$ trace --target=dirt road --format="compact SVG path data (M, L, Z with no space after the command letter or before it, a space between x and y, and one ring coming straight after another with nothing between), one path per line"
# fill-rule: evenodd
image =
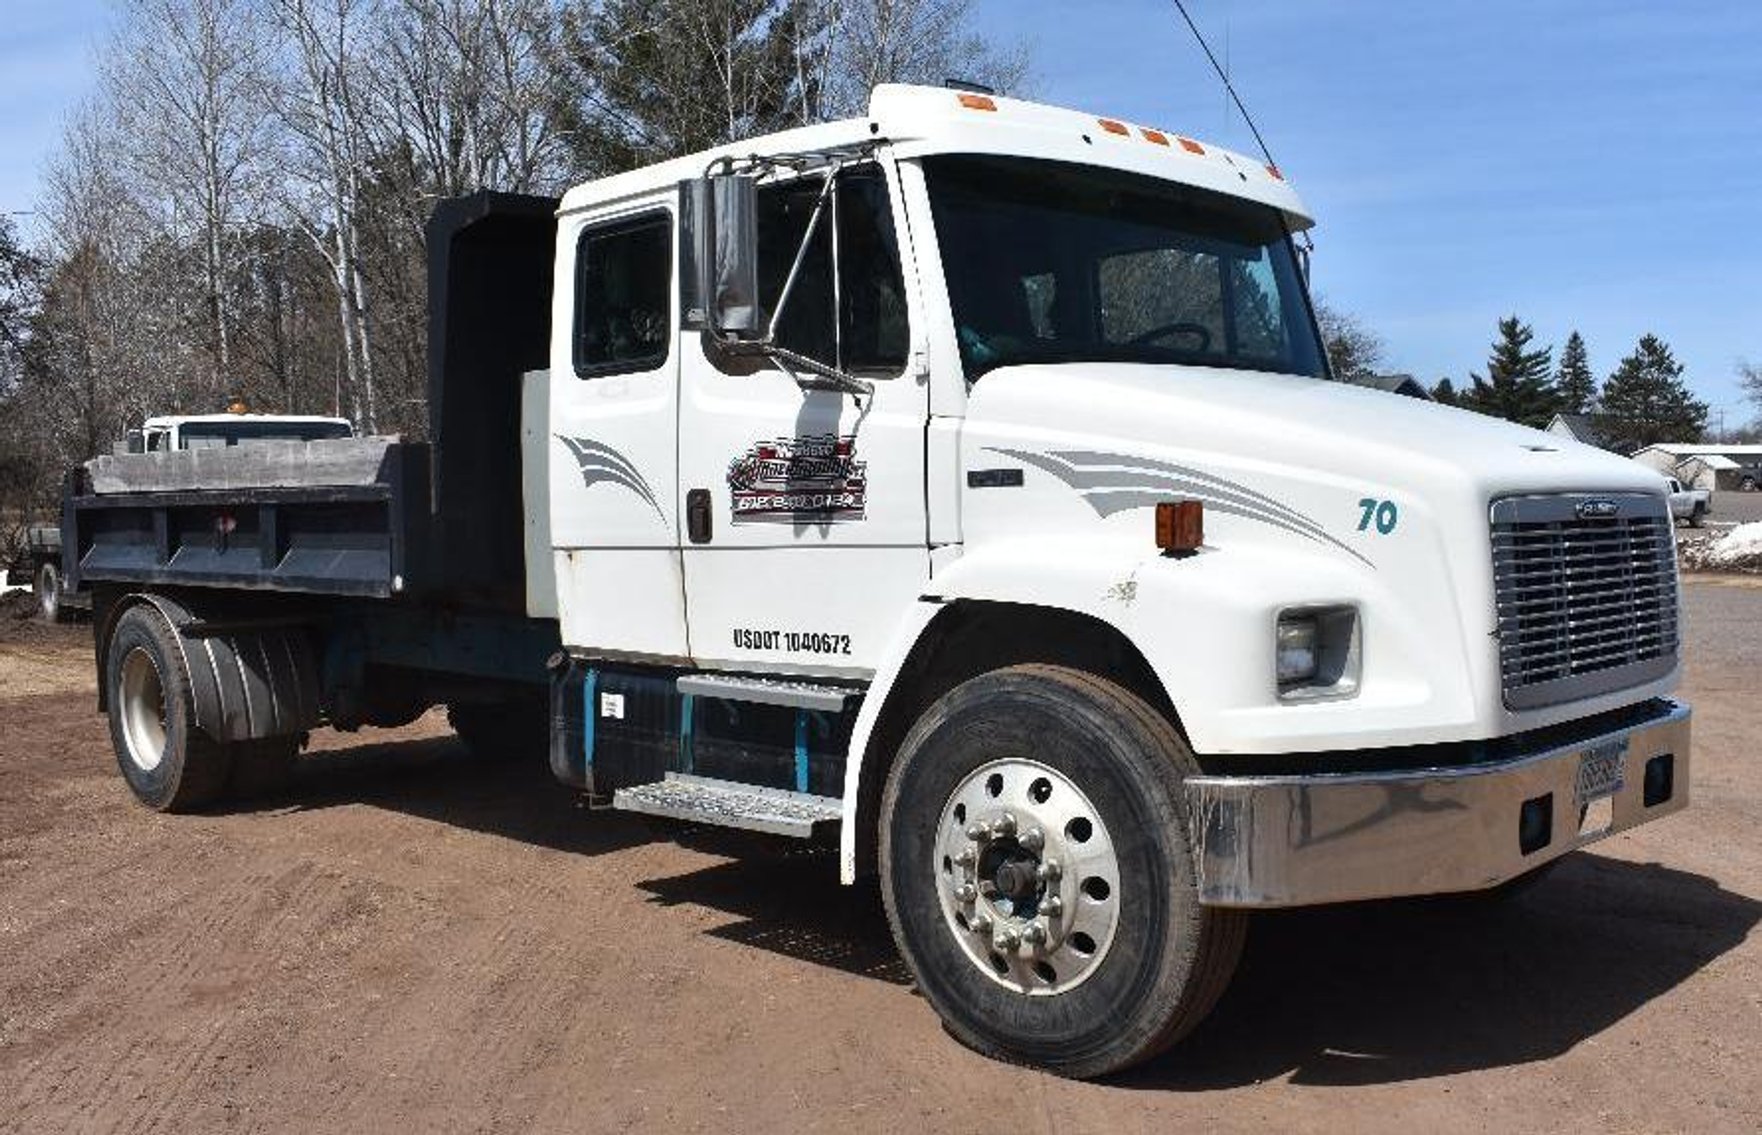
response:
M1258 917L1238 980L1209 1023L1165 1060L1111 1084L1074 1084L980 1060L952 1043L905 983L873 891L841 889L832 857L704 838L680 848L629 816L584 811L539 768L507 771L472 763L434 717L396 733L322 736L289 794L235 814L163 818L134 805L114 770L103 720L92 711L86 631L0 628L0 1131L919 1131L1458 1131L1755 1131L1762 1128L1762 935L1761 588L1702 584L1689 587L1690 695L1698 711L1692 811L1584 852L1522 898L1492 909L1437 902L1374 905Z

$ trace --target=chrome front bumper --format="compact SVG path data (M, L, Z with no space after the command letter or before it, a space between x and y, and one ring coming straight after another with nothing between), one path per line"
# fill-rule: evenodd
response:
M1206 906L1284 907L1490 888L1597 839L1683 809L1689 799L1690 708L1674 701L1667 712L1642 724L1494 764L1390 772L1240 777L1204 775L1188 780L1188 795L1197 823L1200 899ZM1624 743L1622 788L1591 803L1583 823L1577 791L1582 757ZM1671 759L1654 767L1653 794L1660 790L1658 768L1669 766L1669 792L1647 805L1647 762L1667 754ZM1546 839L1536 847L1538 820L1546 816ZM1527 830L1522 826L1525 801L1532 802ZM1534 848L1525 853L1523 835Z

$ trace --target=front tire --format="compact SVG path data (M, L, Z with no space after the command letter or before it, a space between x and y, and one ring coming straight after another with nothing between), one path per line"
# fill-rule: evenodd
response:
M161 812L192 812L214 802L226 788L231 768L228 749L197 728L188 674L176 633L157 609L143 603L127 609L118 620L107 650L105 672L111 737L120 770L137 799Z
M64 621L67 612L63 602L64 593L61 573L57 564L45 561L39 568L34 579L36 597L41 615L46 622L57 623Z
M925 995L956 1039L987 1055L1081 1078L1105 1075L1143 1061L1173 1045L1203 1019L1227 984L1243 947L1246 915L1201 906L1183 780L1198 771L1190 751L1167 721L1131 692L1085 672L1033 664L1000 670L968 681L937 702L912 729L889 776L881 808L880 857L884 901L899 946Z

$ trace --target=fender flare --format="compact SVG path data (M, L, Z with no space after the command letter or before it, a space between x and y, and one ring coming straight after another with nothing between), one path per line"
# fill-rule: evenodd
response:
M310 730L321 721L317 658L305 626L288 624L208 623L188 601L153 592L136 592L123 595L111 606L98 634L101 694L109 641L116 622L132 606L151 605L172 630L189 677L196 726L215 740L223 743L292 735Z

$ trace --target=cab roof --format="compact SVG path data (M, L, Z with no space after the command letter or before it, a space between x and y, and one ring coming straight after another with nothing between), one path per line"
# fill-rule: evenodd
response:
M564 214L603 206L703 175L713 161L726 157L849 150L877 139L887 140L898 158L912 158L945 153L1008 155L1084 164L1145 174L1265 204L1281 210L1293 232L1311 228L1314 220L1281 172L1269 164L1177 133L1084 112L1004 97L936 87L884 84L874 89L866 116L765 135L578 185L563 196L559 211Z
M195 415L164 415L149 417L144 420L143 428L165 428L193 424L234 423L244 422L274 424L351 424L347 418L312 415L283 415L252 413L223 413Z

